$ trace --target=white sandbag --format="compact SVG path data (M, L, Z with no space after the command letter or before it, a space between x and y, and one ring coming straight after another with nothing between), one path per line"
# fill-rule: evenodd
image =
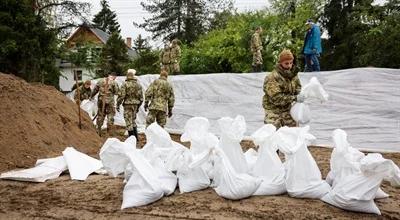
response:
M230 163L233 167L236 172L241 173L248 173L248 165L242 150L240 143L244 136L246 129L246 123L244 117L239 115L234 119L228 117L224 117L218 120L218 123L220 131L220 137L219 146L224 152Z
M182 134L181 139L182 142L191 142L190 150L186 148L181 150L178 155L175 155L174 160L175 165L176 163L179 188L181 193L190 192L207 188L210 184L210 179L206 171L206 168L212 169L210 161L205 161L197 166L189 167L189 166L193 161L195 156L200 154L208 149L213 146L212 140L215 138L212 138L208 131L209 127L208 119L201 117L193 117L186 122L185 127L185 132ZM216 140L214 144L215 145L219 142Z
M241 199L246 198L254 194L261 184L262 180L251 176L245 173L240 173L236 172L223 150L217 147L213 150L215 158L214 164L215 174L214 180L216 184L214 189L218 195L224 198L233 200L237 200Z
M194 117L189 119L186 123L184 128L184 132L181 136L181 138L180 138L182 142L191 142L190 150L191 150L193 154L197 154L203 152L201 151L207 150L206 148L208 147L206 142L207 140L206 138L209 132L209 129L210 125L208 119L203 117Z
M67 165L65 161L63 155L58 157L45 159L41 159L36 162L36 166L32 168L7 172L0 175L0 179L5 179L21 181L34 182L45 182L46 180L58 178L61 173L67 170Z
M255 177L261 178L263 180L261 184L257 190L253 195L276 195L281 194L286 192L285 179L285 169L277 153L277 146L273 139L273 135L274 135L276 131L276 127L271 124L267 124L262 127L252 134L252 139L254 143L259 146L259 155L255 164L253 168L251 169L250 174Z
M160 157L166 164L166 157L167 159L169 153L172 149L176 147L171 138L168 132L166 131L160 126L155 122L154 122L146 128L145 132L146 138L146 143L144 147L143 145L142 151L143 155L150 161L151 161L155 158L159 158Z
M252 170L257 160L258 156L258 152L254 149L253 148L249 148L244 154L246 160L248 165L249 170Z
M218 138L213 134L209 132L210 124L207 118L201 117L193 117L187 121L184 128L184 132L181 137L181 142L190 142L190 149L191 155L186 157L188 158L195 157L202 153L210 148L214 147L219 143ZM202 169L207 173L209 179L213 179L213 166L210 160L201 165ZM203 180L201 182L205 183L207 181ZM201 171L196 171L199 172Z
M180 163L179 169L177 171L178 182L180 193L184 193L189 192L200 190L210 187L210 180L206 172L201 165L197 166L189 167L190 164L194 161L192 152L188 150L183 153L179 159Z
M352 147L351 146L348 141L346 132L341 129L335 129L332 134L333 144L334 148L331 155L330 164L331 169L328 174L327 178L327 182L334 188L338 182L344 181L347 177L361 172L360 167L360 161L365 157L364 153L360 152L359 150ZM378 199L387 198L389 195L384 192L379 188L377 191L375 198Z
M93 119L97 112L97 102L93 100L93 101L85 99L85 100L82 101L80 106L82 110L83 109L86 113L87 112L89 116Z
M380 211L373 200L375 198L380 185L383 179L391 174L394 169L392 161L385 159L379 154L369 154L360 160L360 172L355 173L340 179L329 194L325 195L322 199L323 201L340 208L351 211L371 213L381 215Z
M165 165L163 160L159 157L158 158L154 158L150 161L149 161L151 166L153 166L155 172L151 173L156 176L157 176L160 183L160 187L163 189L164 195L168 196L172 194L175 190L177 185L177 176L167 169Z
M309 82L309 83L302 87L300 93L307 99L314 98L319 100L322 102L327 101L329 97L329 95L324 89L316 77L312 77Z
M67 164L71 179L76 180L80 180L84 181L90 174L103 167L101 161L91 157L74 149L73 147L67 147L62 153Z
M122 204L121 209L132 207L136 207L146 205L156 201L163 197L164 191L161 185L161 181L158 175L154 175L158 172L154 168L144 157L139 151L133 151L125 156L129 157L128 158L132 173L131 172L131 176L125 186L123 192L123 200Z
M390 182L392 186L396 187L400 187L400 168L392 161L391 160L392 171L384 178L385 180Z
M285 181L288 194L293 197L304 198L310 198L319 199L329 192L330 186L323 180L322 180L320 171L314 159L308 150L306 144L308 140L315 138L309 133L309 126L301 127L303 128L295 127L290 128L285 126L279 129L274 136L274 139L280 151L284 153L286 160L284 164L285 165L286 175Z
M290 112L290 114L295 121L302 124L306 124L310 122L311 118L311 113L309 108L307 104L303 103L299 103L297 102L291 107Z
M136 145L136 141L135 137L131 136L124 142L122 142L116 138L108 138L100 150L100 158L105 170L112 176L115 177L124 172L129 162L129 160L126 154L131 151L135 150Z

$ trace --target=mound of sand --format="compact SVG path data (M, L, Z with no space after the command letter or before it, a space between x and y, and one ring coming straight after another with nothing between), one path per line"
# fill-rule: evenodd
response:
M78 122L78 109L76 104L60 92L53 87L42 85L30 84L19 78L12 75L4 74L0 73L0 168L0 172L16 168L23 168L33 166L36 160L40 158L59 156L66 147L71 146L82 152L89 154L97 154L102 141L97 134L90 118L84 111L81 111L82 129L79 129Z

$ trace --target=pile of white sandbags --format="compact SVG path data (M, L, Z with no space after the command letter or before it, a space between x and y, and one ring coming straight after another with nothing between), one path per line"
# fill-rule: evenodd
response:
M390 182L393 186L400 187L400 169L393 161L383 158L381 154L375 153L371 153L365 156L364 154L356 149L351 147L347 140L347 135L342 129L336 129L333 133L334 148L330 161L331 169L326 180L332 185L332 189L330 193L321 198L325 202L346 210L361 212L372 213L380 215L380 211L374 202L374 199L379 199L388 197L389 195L382 191L379 187L384 179Z

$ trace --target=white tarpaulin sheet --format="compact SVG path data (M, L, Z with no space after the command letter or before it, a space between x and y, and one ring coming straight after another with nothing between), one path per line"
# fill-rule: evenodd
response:
M316 144L331 146L331 134L334 129L341 128L348 133L349 141L355 148L365 148L383 151L400 151L400 69L365 68L330 71L314 73L301 73L300 78L303 85L307 84L312 76L316 76L330 97L328 101L323 103L316 101L306 101L310 108L312 117L310 124L312 134L316 136L317 140ZM217 120L222 117L235 117L242 114L245 118L247 129L246 133L247 137L263 125L264 111L262 107L263 83L266 73L251 73L239 74L221 73L219 74L170 76L168 80L172 83L175 93L175 105L172 118L168 120L166 127L170 132L182 133L186 121L192 117L199 116L208 118L211 125L210 132L218 134ZM137 78L145 90L152 81L156 79L159 75L144 75ZM137 120L139 127L143 129L145 121L145 113L142 106L138 114ZM116 113L115 123L124 126L123 113ZM119 85L123 83L125 77L116 77Z

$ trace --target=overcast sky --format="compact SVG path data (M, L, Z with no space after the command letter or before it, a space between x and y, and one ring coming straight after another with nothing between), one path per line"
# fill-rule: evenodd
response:
M111 10L116 12L121 29L121 34L123 38L130 37L134 39L140 34L145 37L151 36L151 33L144 31L143 29L137 28L132 25L133 21L137 23L143 23L143 17L149 18L151 16L145 11L143 9L139 3L145 0L108 0ZM268 0L236 0L234 3L234 7L238 9L239 12L259 10L264 8L268 6L269 4ZM88 2L92 4L92 10L91 12L92 16L97 13L101 10L100 0L79 0L81 1ZM161 42L160 42L153 46L161 46Z
M143 9L139 3L145 0L109 0L110 9L116 12L121 29L121 34L123 38L130 37L134 39L141 33L143 37L147 37L151 36L151 33L147 32L142 29L134 27L132 23L135 22L139 24L144 22L143 21L144 16L147 18L151 16L145 11ZM259 10L263 9L269 6L269 0L234 0L234 7L240 12ZM88 2L92 4L92 10L91 12L92 16L100 11L101 7L100 4L100 0L79 0L82 1ZM161 42L151 42L152 45L157 47L161 46ZM375 0L375 3L382 4L387 0Z

